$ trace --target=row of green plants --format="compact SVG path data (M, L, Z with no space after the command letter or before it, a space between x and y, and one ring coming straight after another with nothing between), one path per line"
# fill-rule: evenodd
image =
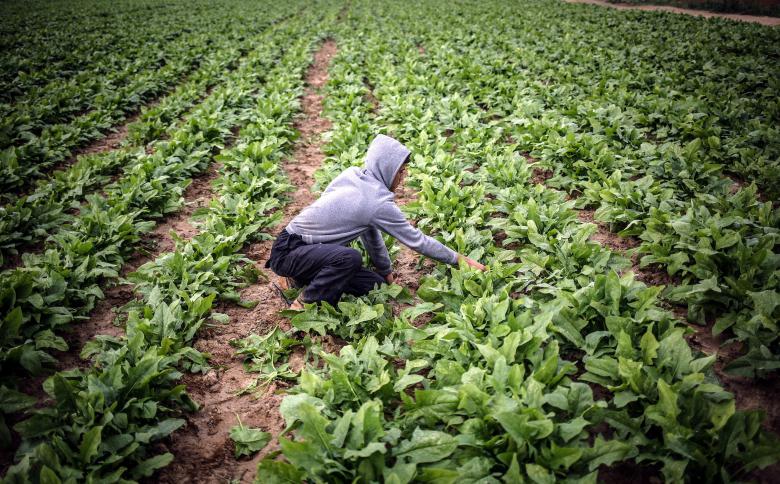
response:
M125 337L98 336L83 349L82 356L91 359L92 367L56 373L43 384L53 400L51 405L31 412L31 417L15 426L24 439L18 454L21 459L4 478L6 482L77 481L131 482L149 476L172 461L172 453L160 453L155 443L184 425L181 412L195 410L198 406L187 395L180 381L183 372L207 371L207 357L190 346L200 326L207 323L227 323L226 315L210 311L216 298L241 303L236 289L257 277L259 271L240 251L246 242L269 237L264 230L278 221L282 196L290 188L278 165L298 134L291 126L302 94L303 72L310 61L321 18L320 13L302 13L264 46L269 50L285 48L283 56L258 79L254 69L238 69L245 76L238 83L251 91L251 99L236 115L242 128L235 144L215 157L221 164L214 186L216 196L208 206L194 214L201 233L188 240L177 239L174 252L162 254L127 277L141 297L125 306Z
M102 194L89 195L79 214L47 241L44 253L27 255L21 267L0 273L3 336L0 347L3 391L15 391L20 377L44 374L54 366L56 352L69 350L60 334L71 325L88 318L97 301L104 297L103 287L120 280L120 270L127 259L141 249L144 235L154 227L156 220L179 209L183 202L182 194L194 175L203 174L212 162L214 155L233 139L232 130L249 123L246 110L254 105L258 90L284 51L274 46L286 43L299 36L299 27L294 24L282 24L271 36L259 36L249 45L252 49L237 68L226 77L167 140L157 144L154 153L138 152L140 159L121 178L105 187ZM4 444L8 444L9 433L3 423ZM18 411L15 407L2 408L3 414Z
M523 58L523 70L504 76L483 77L478 68L467 75L490 87L486 95L476 90L475 98L490 112L504 119L497 125L505 128L519 149L540 160L539 167L553 172L546 185L563 189L577 199L577 208L596 208L596 218L624 236L639 238L640 267L663 270L679 285L663 294L667 301L688 307L688 321L707 325L729 345L737 345L739 356L725 366L728 372L739 376L766 377L780 369L780 343L776 323L780 315L780 287L777 276L777 246L780 217L776 204L780 155L777 132L776 66L755 60L776 55L776 45L758 40L774 36L777 31L757 26L727 23L711 24L684 17L664 17L664 28L677 38L694 37L689 45L675 44L675 49L662 49L652 23L663 20L645 15L647 26L635 30L629 21L607 30L603 26L611 20L581 7L566 7L564 25L571 41L560 42L560 31L529 37L526 25L514 24L506 37L485 40L487 47L479 50L480 67L513 64L517 49L526 53L543 44L550 53ZM578 50L583 34L599 40L593 49ZM756 185L733 183L733 174ZM636 65L630 72L623 67L629 62ZM508 87L521 85L523 90L513 92ZM743 72L735 81L730 72ZM506 107L519 105L520 109L510 112ZM568 53L567 63L557 61Z
M468 8L462 19L439 18L431 8L432 28L416 31L418 43L436 46L436 52L464 65L459 77L470 82L469 90L452 93L446 99L448 110L433 119L452 132L447 141L450 146L463 146L477 129L484 138L501 131L514 150L530 155L540 162L535 168L552 172L545 185L567 191L578 207L595 209L597 218L624 236L637 238L640 268L663 271L680 286L663 294L666 303L687 306L689 321L706 325L740 356L727 364L727 371L738 376L766 378L777 372L780 350L776 321L780 318L777 264L778 213L776 207L780 152L778 141L777 66L759 59L777 57L776 29L730 22L707 22L683 16L643 16L639 27L624 13L567 5L554 10L542 2L528 2L522 16L503 5L489 3ZM433 70L428 74L431 86L449 82L448 73ZM433 115L425 112L408 112L411 126ZM485 18L498 27L486 30L469 18ZM463 32L464 42L450 42L452 28ZM469 129L466 139L460 138L457 126ZM473 96L479 112L463 100Z
M90 74L109 74L112 70L120 71L131 65L134 57L145 61L151 51L158 51L164 43L175 40L197 25L198 17L189 14L202 6L181 2L164 9L156 8L153 15L143 16L144 6L142 2L117 2L110 7L95 1L73 3L66 6L48 1L38 1L35 5L13 2L7 4L0 25L3 31L3 52L0 56L0 102L7 104L31 99L44 94L48 88L57 88L67 79L78 78L89 83ZM79 99L88 92L74 91ZM66 104L72 101L62 99Z
M14 198L14 194L29 187L34 181L44 176L50 168L68 159L76 148L103 137L109 129L125 119L127 115L178 83L208 58L211 51L229 48L262 30L279 16L278 9L272 8L254 11L250 23L235 23L232 16L211 17L212 9L197 17L198 27L191 27L189 33L164 44L160 49L146 48L143 55L152 59L144 65L143 58L129 61L127 66L110 70L100 75L91 71L86 79L79 77L65 80L59 88L48 86L38 98L24 100L8 106L8 111L3 113L0 128L0 169L4 198ZM85 89L87 93L83 103L67 108L66 103L78 102L79 97L74 91ZM98 92L89 93L89 83L94 83ZM125 79L112 79L127 71Z
M279 409L288 426L278 438L280 449L260 461L256 482L596 482L600 472L621 462L669 481L732 481L778 460L777 437L761 429L761 411L737 411L733 395L721 388L712 369L716 357L693 350L684 337L692 331L661 305L662 287L647 287L626 270L631 261L589 239L597 227L579 222L575 204L565 193L533 182L533 169L506 136L494 114L480 107L479 56L452 52L449 41L481 30L481 7L453 3L446 12L429 3L431 23L415 28L411 11L396 3L382 7L357 2L338 31L339 53L333 64L329 90L355 94L351 102L327 101L335 125L330 140L360 144L373 136L372 125L402 140L414 152L409 183L419 195L406 209L420 227L465 254L488 263L488 272L438 266L415 293L421 301L399 312L398 305L411 299L398 286L384 286L365 298L343 298L337 307L311 305L291 317L291 324L303 338L279 330L236 343L250 368L266 376L296 379L297 383ZM317 181L322 185L341 168L362 162L357 154L331 158ZM297 374L283 360L298 346L306 348L309 364ZM323 334L336 334L347 343L336 353L328 353L313 341ZM381 106L375 117L363 95L369 85Z
M246 39L240 47L227 40L220 48L213 51L201 62L201 66L183 83L153 106L143 110L137 120L127 125L127 134L119 149L81 156L71 165L62 170L55 171L47 178L39 182L37 188L29 194L0 209L0 266L11 255L24 252L26 248L52 235L72 220L85 196L108 183L120 168L123 173L132 171L137 163L143 163L145 152L157 150L156 145L166 140L182 123L186 123L187 113L205 97L211 88L219 84L236 68L248 49L262 42L265 31Z

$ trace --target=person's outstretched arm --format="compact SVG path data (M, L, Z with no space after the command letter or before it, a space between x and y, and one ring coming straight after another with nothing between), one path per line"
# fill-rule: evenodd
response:
M484 271L484 266L478 262L461 255L446 246L435 239L424 234L418 229L410 224L396 204L390 201L381 204L375 213L373 221L376 227L389 234L408 247L417 252L440 262L455 265L461 260L474 267Z

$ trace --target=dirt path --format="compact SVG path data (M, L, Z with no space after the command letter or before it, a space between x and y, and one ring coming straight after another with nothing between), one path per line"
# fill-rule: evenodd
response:
M175 483L184 482L225 482L231 479L238 479L242 482L251 482L254 477L257 463L266 453L279 447L275 440L253 459L244 458L239 460L234 457L229 431L236 423L236 414L245 425L262 429L276 435L283 429L284 423L278 411L283 396L276 392L284 388L284 383L272 383L258 395L235 395L254 381L255 376L244 371L242 360L236 356L230 341L245 337L252 333L264 334L276 326L289 327L288 321L277 314L285 306L268 281L261 281L244 289L241 297L259 302L256 307L250 309L224 304L216 309L230 316L230 324L204 329L200 334L195 348L212 355L211 363L214 369L205 375L187 375L184 380L193 399L201 405L201 409L188 417L188 424L184 429L172 436L169 450L175 454L174 462L157 477L158 482ZM318 91L327 81L329 64L337 49L334 40L327 40L316 53L306 76L306 87L302 102L302 115L294 125L301 135L296 143L292 156L282 165L295 189L290 195L290 203L283 208L284 218L275 230L280 230L296 214L315 199L309 188L314 184L313 174L326 157L321 148L321 135L331 127L330 121L322 117L322 96ZM272 241L250 244L246 253L268 276L274 276L263 267L269 253Z
M603 0L562 0L569 3L580 3L596 5L614 8L620 10L664 11L673 13L710 18L716 17L745 22L761 24L767 26L780 26L780 18L776 17L747 15L715 12L703 10L684 8L662 5L639 5L619 3L613 3Z

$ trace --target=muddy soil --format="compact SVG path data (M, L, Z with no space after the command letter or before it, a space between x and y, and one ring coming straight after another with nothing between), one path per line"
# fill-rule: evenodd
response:
M230 315L229 324L213 326L202 331L195 347L212 355L211 362L213 369L205 375L189 375L184 378L190 394L201 406L200 410L187 417L188 423L184 429L173 435L169 446L175 457L174 462L156 478L157 482L224 482L234 478L246 483L253 480L258 461L269 452L279 448L275 439L260 453L253 458L235 459L233 452L233 444L229 437L230 428L237 424L236 415L245 425L278 434L283 430L284 423L278 411L282 396L281 392L286 386L284 382L273 382L253 395L236 395L243 389L255 381L256 376L245 371L230 342L254 333L263 334L277 326L288 329L289 323L277 313L286 307L270 283L276 276L264 268L273 241L250 244L246 253L267 276L241 292L243 299L257 301L257 306L249 309L233 305L221 304L216 310ZM322 95L319 91L328 79L328 66L337 49L334 40L327 40L315 54L313 63L307 72L305 93L302 99L302 113L294 127L301 133L291 156L282 166L295 189L290 195L290 203L283 209L284 219L274 230L279 231L304 207L316 199L310 188L314 182L313 174L325 158L321 137L332 124L322 116Z
M609 7L621 10L667 11L666 12L711 18L714 17L759 24L769 26L780 26L780 18L775 17L724 13L662 5L640 5L617 3L611 3L604 0L563 0L569 3L583 3Z

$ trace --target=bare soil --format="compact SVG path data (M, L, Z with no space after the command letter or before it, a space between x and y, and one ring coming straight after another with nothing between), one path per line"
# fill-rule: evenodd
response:
M140 116L141 112L140 110L126 119L124 123L106 134L106 136L93 142L89 145L75 151L72 157L66 163L67 166L75 162L77 157L109 151L118 148L127 136L129 129L129 125L133 124ZM153 107L158 102L156 101L146 106Z
M95 140L88 145L75 149L69 158L55 166L51 171L65 171L76 162L79 157L106 152L117 149L128 135L129 126L139 118L141 111L140 108L137 112L126 118L123 124L114 128L103 137ZM155 101L146 106L153 106L159 101Z
M532 171L532 175L531 179L532 183L537 184L545 184L546 181L553 176L553 172L549 170L534 167ZM529 164L533 164L537 161L529 157L525 159L527 159Z
M640 5L617 3L611 3L604 0L563 0L569 3L581 3L590 4L614 8L620 10L664 11L678 14L682 14L707 18L711 18L715 17L770 26L780 26L780 18L776 17L748 15L716 12L701 10L684 8L662 5Z
M188 425L171 437L170 449L175 455L174 462L157 476L157 482L223 482L233 479L251 483L258 462L265 454L279 448L275 439L261 452L252 458L235 459L228 431L237 423L236 416L247 426L264 429L276 436L283 430L284 423L278 411L282 396L279 391L287 386L282 382L273 382L256 395L236 395L243 389L255 381L256 376L244 370L242 359L236 356L230 342L253 334L264 334L278 325L287 330L290 323L277 313L286 306L270 283L276 276L263 268L273 242L266 241L249 245L246 253L268 277L242 290L242 298L259 302L256 306L250 309L228 304L221 305L216 309L231 316L228 325L214 326L203 331L195 345L197 349L211 354L212 370L205 375L189 375L184 378L192 397L202 405L200 410L187 417ZM316 53L306 76L306 88L302 101L302 116L294 123L301 136L296 143L292 156L282 166L295 189L290 196L291 202L283 209L284 217L279 227L285 226L293 216L316 198L310 189L314 182L313 174L324 160L321 137L332 124L322 116L322 95L318 92L328 79L328 66L337 49L334 40L327 40Z
M577 211L579 220L585 223L594 223L597 227L597 231L591 236L591 240L600 244L616 252L621 252L637 247L640 243L634 238L622 237L610 231L606 224L595 220L594 215L595 211L591 209L582 209Z
M373 93L373 86L369 80L364 77L363 82L367 90L364 96L365 101L370 105L370 110L372 114L376 115L379 109L379 103L377 99Z

